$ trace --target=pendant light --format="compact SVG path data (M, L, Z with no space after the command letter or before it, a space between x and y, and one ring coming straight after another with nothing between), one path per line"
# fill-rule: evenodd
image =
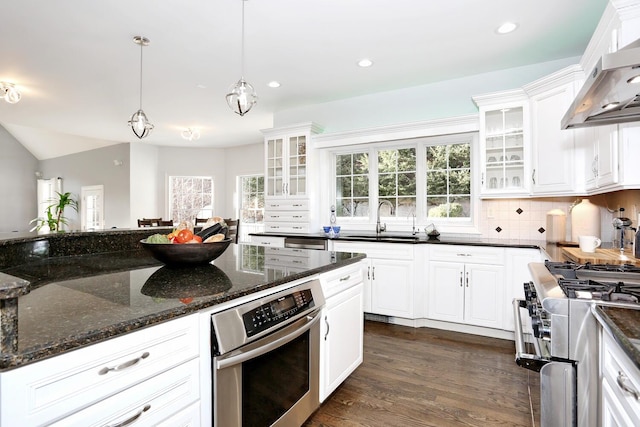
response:
M231 87L229 92L226 96L226 100L230 108L237 114L243 116L257 103L257 95L253 86L244 80L244 4L246 0L242 0L242 27L241 50L241 79Z
M150 134L154 127L149 121L146 115L142 109L142 58L143 60L142 51L143 47L148 45L150 43L149 39L142 36L135 36L133 41L140 46L140 108L133 114L127 124L132 128L133 133L140 139L144 138Z

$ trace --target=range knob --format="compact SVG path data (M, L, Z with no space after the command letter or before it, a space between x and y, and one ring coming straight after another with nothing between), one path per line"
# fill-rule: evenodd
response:
M532 282L526 282L528 283L524 283L524 287L525 299L528 301L535 301L537 298L537 294L534 286Z
M530 317L532 317L538 313L538 308L537 304L531 302L527 302L527 306L528 312Z
M533 335L537 338L542 338L542 335L543 323L540 317L536 315L531 317L531 324L533 331Z

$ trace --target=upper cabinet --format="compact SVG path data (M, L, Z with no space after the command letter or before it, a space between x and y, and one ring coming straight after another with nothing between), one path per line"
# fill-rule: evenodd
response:
M309 156L310 148L310 142L312 135L321 132L322 128L312 122L298 125L271 129L261 131L265 138L265 232L309 232L312 208L309 198L313 184L310 179L314 165Z
M528 161L530 146L529 104L524 91L520 90L515 90L485 95L474 96L473 100L479 106L480 122L480 154L481 176L481 197L511 197L529 195L530 183L528 179L530 167Z
M561 120L573 100L583 81L583 74L580 66L576 65L559 71L529 84L523 87L530 100L531 134L531 193L536 196L553 195L570 195L579 193L579 188L583 187L581 178L576 177L576 130L561 130Z

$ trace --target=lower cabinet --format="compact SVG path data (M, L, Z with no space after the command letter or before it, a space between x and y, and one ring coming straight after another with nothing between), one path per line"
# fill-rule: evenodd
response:
M365 292L364 311L373 314L402 317L410 319L414 318L414 298L415 276L414 244L343 242L334 241L333 251L365 253L367 265L365 273Z
M619 346L611 335L607 331L603 331L601 337L600 365L601 385L600 395L601 401L601 423L602 427L626 426L640 426L640 401L638 397L640 393L640 371Z
M504 297L504 253L502 249L459 246L450 246L445 248L439 247L432 250L428 269L429 273L427 299L427 317L431 319L499 329L503 329Z
M139 425L155 425L199 401L199 324L197 315L191 315L150 327L38 362L1 373L0 378L0 396L2 411L0 415L0 427L47 425L51 424L88 426L93 425L127 425L127 421L140 420Z
M363 315L362 308L363 298L362 293L363 287L362 283L327 299L323 314L321 327L320 362L320 402L324 401L363 361Z

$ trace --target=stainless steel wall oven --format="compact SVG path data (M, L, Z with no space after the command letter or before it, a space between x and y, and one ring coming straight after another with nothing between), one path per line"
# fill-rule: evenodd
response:
M319 280L312 280L296 286L212 315L213 393L213 424L218 427L251 426L261 427L301 425L319 406L319 375L320 311L325 303Z

